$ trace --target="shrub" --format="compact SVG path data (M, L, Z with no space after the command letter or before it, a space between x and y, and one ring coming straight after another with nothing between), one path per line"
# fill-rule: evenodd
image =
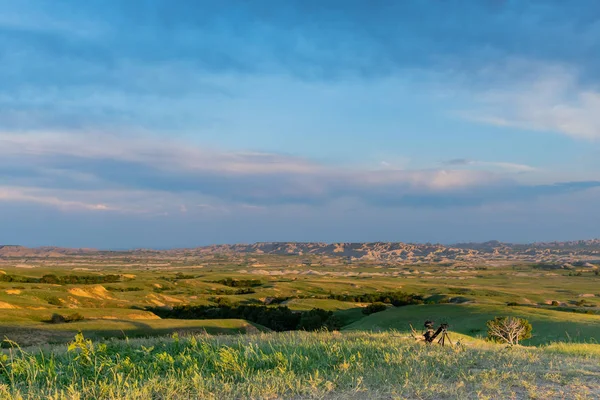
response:
M384 311L387 309L387 305L381 302L377 302L369 305L365 308L362 311L363 314L368 315Z
M119 292L129 292L140 291L144 290L143 288L139 287L122 287L106 286L106 288L108 291Z
M54 324L65 323L74 322L84 320L84 318L81 314L77 313L70 315L64 316L60 314L56 313L55 313L51 316L50 320L46 321L46 322Z
M64 316L60 315L61 314L54 313L48 322L53 324L64 323L66 322Z
M520 305L516 302L509 302L508 301L507 306L517 306Z
M65 321L68 322L75 322L84 320L84 316L78 313L75 313L71 315L65 317Z
M488 332L488 338L491 340L506 343L510 345L515 345L519 343L519 341L531 338L532 326L526 319L513 317L495 317L494 319L487 322Z
M59 306L63 305L62 304L62 303L58 297L54 296L51 296L47 298L48 305L49 304Z
M227 298L223 297L210 297L209 300L213 302L219 307L229 307L233 306L233 304L231 300Z
M558 301L554 300L551 302L552 307L553 306L559 306L560 304Z
M212 282L215 283L221 284L229 287L240 288L240 287L244 288L244 287L248 288L261 286L263 283L262 281L253 279L243 280L234 279L230 278L220 280L214 281Z
M297 329L301 330L312 331L317 330L322 328L335 329L339 329L339 326L328 326L327 321L334 316L331 311L326 311L322 309L313 309L302 313L300 320L298 324ZM330 324L328 325L334 325L336 324L329 320Z

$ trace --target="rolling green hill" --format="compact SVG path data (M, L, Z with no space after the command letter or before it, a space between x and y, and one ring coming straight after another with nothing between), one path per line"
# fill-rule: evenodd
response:
M450 330L472 336L485 336L486 328L486 322L496 316L514 316L528 319L533 326L533 337L524 344L537 345L560 341L569 342L600 342L600 316L527 307L508 307L504 305L470 304L455 305L451 304L439 304L437 305L418 305L394 308L365 317L345 327L345 331L359 330L372 331L391 330L408 331L411 323L416 330L421 330L425 320L432 320L438 323L446 322L450 324Z

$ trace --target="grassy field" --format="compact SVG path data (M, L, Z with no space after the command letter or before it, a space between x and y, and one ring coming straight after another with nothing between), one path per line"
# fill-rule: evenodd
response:
M0 399L156 399L221 398L422 399L564 399L599 399L600 395L600 339L600 277L590 270L565 270L527 265L380 265L374 262L352 262L309 256L214 256L173 260L138 259L131 255L106 259L78 257L0 260L0 337L4 339L0 367ZM333 312L341 332L269 332L269 322L256 317L217 319L160 319L181 305L210 307L202 317L211 318L210 312L237 306L253 306L277 313L276 307L290 307L292 318L317 308ZM514 316L528 319L533 327L533 338L522 343L528 347L509 348L485 341L487 321L497 316ZM407 340L410 323L420 331L426 319L449 323L451 338L465 345L448 349ZM362 312L372 300L363 300L400 291L419 297L426 304L397 306L369 316ZM73 343L78 331L86 337Z
M464 346L455 349L411 341L397 333L310 333L295 332L232 336L198 336L167 338L114 340L99 344L82 339L71 344L47 349L42 352L15 349L5 350L0 367L0 397L8 399L190 399L219 399L232 398L274 399L278 398L359 399L595 399L600 396L600 345L564 344L536 348L516 347L509 349L503 346L463 337Z
M163 260L136 259L131 256L106 260L81 256L52 259L0 260L0 334L24 345L64 341L79 329L92 337L154 336L181 330L205 330L211 333L235 333L256 330L256 324L218 320L191 321L161 320L148 309L152 307L174 307L180 305L214 305L220 302L236 305L262 305L278 299L276 303L297 311L306 311L317 308L333 311L345 329L374 331L390 329L406 331L411 322L418 330L426 319L449 323L453 331L477 337L485 334L485 322L495 316L510 315L525 317L533 323L534 337L527 344L538 345L556 341L593 342L600 339L600 277L589 271L542 269L534 265L469 266L461 265L380 265L374 262L345 263L335 258L325 258L297 256L210 256L195 259ZM368 302L338 301L331 296L373 294L395 291L418 294L429 304L396 308L367 317L361 312ZM66 316L76 313L84 317L84 321L65 324L46 323L54 313ZM258 281L254 287L231 287L220 282L225 279ZM25 328L36 331L36 335L25 335ZM109 283L100 280L113 276ZM74 276L77 283L69 283Z

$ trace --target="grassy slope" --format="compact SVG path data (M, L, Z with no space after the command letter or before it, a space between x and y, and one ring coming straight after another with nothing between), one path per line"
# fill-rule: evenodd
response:
M566 341L587 342L591 341L600 342L600 316L556 311L527 307L508 307L500 305L467 304L461 305L443 304L439 305L423 305L391 308L381 313L373 314L347 326L345 330L364 330L373 331L395 329L401 331L408 331L411 323L417 330L421 329L424 321L430 319L438 323L445 322L449 323L451 331L472 335L484 335L486 331L486 322L496 316L516 316L526 318L532 323L534 337L526 343L536 345L559 341Z
M22 352L16 349L0 363L0 398L25 399L52 398L56 399L79 398L83 399L102 398L139 399L143 398L198 399L244 398L267 399L279 398L372 399L407 398L432 399L532 398L545 399L584 398L592 399L600 397L600 345L563 345L545 348L510 348L471 339L466 347L454 349L415 343L395 334L356 332L342 334L305 332L219 337L199 336L178 339L160 338L108 342L105 347L87 343L68 353L65 345L47 350L43 356L38 352Z
M250 333L261 331L268 331L268 329L257 324L238 319L191 320L157 319L147 319L148 315L158 318L149 312L126 310L113 310L111 314L113 319L88 319L76 322L57 324L51 324L33 321L31 315L27 315L20 321L15 314L11 322L11 314L16 313L20 310L3 310L2 315L2 321L0 325L0 338L13 340L23 346L40 345L51 343L64 343L72 339L75 334L80 331L94 339L114 337L120 338L127 337L142 337L167 335L175 332L187 334L201 333L205 332L209 334L227 334ZM106 315L106 310L102 313L97 309L87 311L83 310L85 314L99 314ZM42 315L47 318L47 312L39 311L34 317L40 319ZM61 313L65 315L73 314L72 311Z

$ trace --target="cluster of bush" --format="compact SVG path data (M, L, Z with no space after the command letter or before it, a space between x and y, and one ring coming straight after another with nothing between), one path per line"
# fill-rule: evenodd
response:
M22 276L6 274L0 274L0 282L9 282L30 283L39 283L39 278L35 278Z
M244 288L241 288L236 290L226 289L217 289L211 290L211 294L222 295L237 295L252 294L257 292L252 288L248 287Z
M49 274L45 275L40 278L15 275L2 274L4 275L0 275L0 281L5 282L35 283L54 284L89 284L112 283L118 282L122 279L120 275L73 275L57 276L53 274Z
M40 278L39 283L56 284L90 284L113 283L119 282L121 280L121 276L112 274L104 275L72 275L58 276L51 274L45 275Z
M263 283L262 281L254 279L241 280L229 278L215 281L212 282L235 288L242 288L257 287L262 285Z
M128 292L143 291L144 289L140 287L122 287L106 286L106 288L108 291L117 292Z
M197 276L181 273L183 272L177 272L174 277L161 276L160 279L172 282L174 282L178 280L189 279L195 279L196 277Z
M337 317L332 312L316 308L309 311L293 311L284 306L273 307L250 305L231 306L226 304L221 304L217 306L201 306L183 305L168 309L157 307L149 309L162 318L185 319L242 319L262 325L275 331L305 330L310 331L322 329L335 330L341 328L341 324Z
M354 295L344 294L332 294L327 298L342 301L355 302L374 303L379 302L387 304L391 304L397 307L409 305L423 304L424 300L422 296L417 294L411 294L400 291L395 292L383 292L363 294Z

